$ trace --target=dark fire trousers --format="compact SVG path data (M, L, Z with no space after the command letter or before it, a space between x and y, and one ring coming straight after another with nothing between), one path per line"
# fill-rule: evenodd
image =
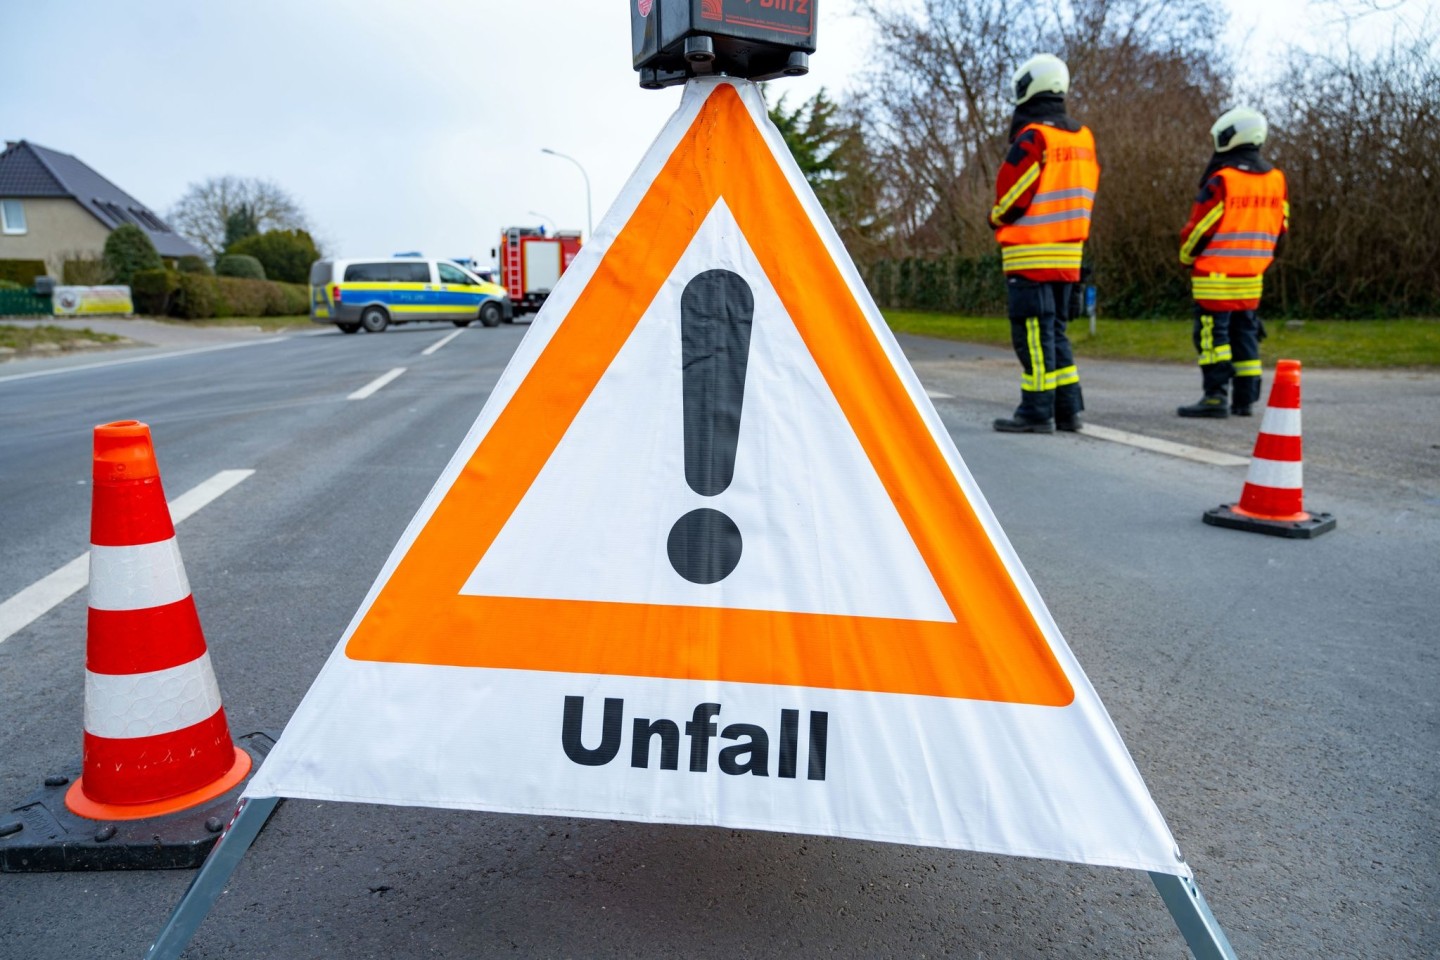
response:
M1228 384L1233 380L1232 407L1243 407L1258 403L1261 393L1261 362L1259 358L1259 344L1263 336L1263 327L1255 310L1214 311L1196 304L1195 315L1193 338L1202 374L1203 391L1206 397L1226 398Z
M1022 367L1021 400L1014 416L1026 421L1070 420L1085 408L1072 348L1066 332L1072 306L1072 282L1036 281L1017 275L1008 275L1007 280L1008 310L1014 349Z

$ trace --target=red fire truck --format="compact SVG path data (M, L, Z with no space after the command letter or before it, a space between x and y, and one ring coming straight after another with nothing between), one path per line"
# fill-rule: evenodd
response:
M511 227L503 231L497 257L499 275L495 280L507 289L516 314L537 312L563 272L568 268L581 247L581 234L577 231L561 231L547 234L543 227Z

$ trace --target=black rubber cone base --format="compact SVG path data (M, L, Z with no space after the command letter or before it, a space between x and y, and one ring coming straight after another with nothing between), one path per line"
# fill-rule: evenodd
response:
M94 820L75 815L65 805L64 798L69 785L80 773L77 767L71 774L47 777L41 790L26 801L0 814L0 872L44 872L94 870L199 868L234 813L246 780L212 801L174 814L141 820ZM274 737L258 732L239 737L236 744L249 753L254 764L251 776L274 745Z
M1336 519L1330 513L1311 513L1310 519L1302 521L1278 521L1261 519L1233 512L1232 505L1222 505L1204 513L1202 518L1205 524L1294 539L1312 539L1336 528Z

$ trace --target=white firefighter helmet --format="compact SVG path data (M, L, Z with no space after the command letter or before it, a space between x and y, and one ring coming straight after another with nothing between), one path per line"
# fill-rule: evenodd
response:
M1038 54L1025 62L1013 74L1009 91L1013 102L1017 107L1040 93L1054 93L1063 96L1068 92L1070 77L1066 64L1056 56L1049 54Z
M1210 131L1216 152L1224 152L1243 145L1261 146L1267 137L1268 127L1265 117L1256 110L1246 107L1237 107L1226 112L1215 122Z

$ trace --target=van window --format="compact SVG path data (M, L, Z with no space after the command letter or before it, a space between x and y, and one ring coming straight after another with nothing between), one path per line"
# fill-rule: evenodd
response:
M309 276L309 284L312 286L324 286L330 282L332 274L332 266L331 262L325 261L318 261L312 265Z
M389 280L389 263L352 263L345 268L344 282L385 282Z
M390 263L391 280L395 282L422 283L432 282L428 262L418 262Z
M471 285L474 281L462 270L457 267L447 263L438 263L440 282L449 283Z

